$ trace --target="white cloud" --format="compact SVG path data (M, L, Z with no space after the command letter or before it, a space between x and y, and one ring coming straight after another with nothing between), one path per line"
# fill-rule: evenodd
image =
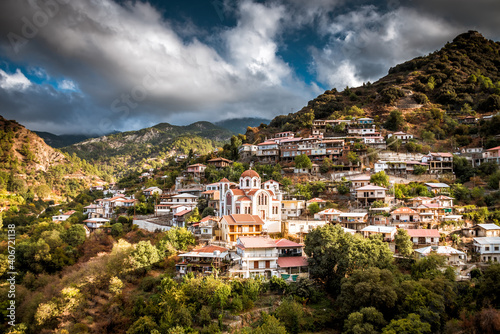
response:
M452 25L443 20L428 15L424 15L410 8L400 7L390 12L380 12L375 6L364 6L355 11L334 17L323 29L321 33L329 38L328 43L320 49L311 47L312 63L312 68L320 82L342 90L346 85L355 86L367 81L374 81L386 74L389 68L399 63L427 53L441 47L449 37L462 32L459 28Z
M71 80L65 79L58 83L58 88L62 90L67 90L74 91L78 90L77 89L76 83Z
M21 91L26 89L31 86L31 81L22 73L20 69L17 69L15 73L9 74L4 71L0 69L0 88L7 90L19 90Z

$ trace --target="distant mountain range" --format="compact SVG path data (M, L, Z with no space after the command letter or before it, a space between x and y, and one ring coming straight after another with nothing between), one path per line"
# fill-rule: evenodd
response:
M79 157L95 163L111 166L119 173L132 168L141 168L147 165L161 164L171 156L178 154L186 154L191 151L200 154L206 154L225 144L234 133L209 122L202 121L185 126L177 126L166 123L161 123L151 127L135 131L122 132L110 135L90 139L62 148L66 153L75 154Z
M229 119L221 121L215 122L214 124L220 127L227 129L236 134L242 134L246 133L248 127L256 127L263 123L267 125L270 121L269 119L249 117L245 118L239 118Z

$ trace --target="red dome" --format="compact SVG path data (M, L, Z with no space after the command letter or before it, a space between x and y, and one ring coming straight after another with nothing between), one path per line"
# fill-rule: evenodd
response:
M241 174L241 178L249 177L251 178L255 177L260 178L259 174L255 171L250 169L246 171Z
M230 181L226 178L224 178L220 180L220 182L229 183Z

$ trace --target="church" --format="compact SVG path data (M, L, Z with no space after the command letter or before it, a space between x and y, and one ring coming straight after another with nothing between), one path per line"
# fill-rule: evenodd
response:
M268 232L279 232L281 228L281 207L282 195L279 189L278 183L274 181L275 186L269 187L269 182L266 187L261 182L260 175L255 171L250 169L242 173L237 186L225 179L221 179L220 184L222 196L220 206L222 215L243 214L258 215L265 223L264 230Z

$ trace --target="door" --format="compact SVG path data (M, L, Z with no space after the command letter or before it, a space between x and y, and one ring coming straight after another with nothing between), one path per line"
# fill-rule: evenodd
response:
M254 269L258 269L259 267L259 261L254 261Z
M267 260L265 264L265 266L267 269L270 268L270 261Z

